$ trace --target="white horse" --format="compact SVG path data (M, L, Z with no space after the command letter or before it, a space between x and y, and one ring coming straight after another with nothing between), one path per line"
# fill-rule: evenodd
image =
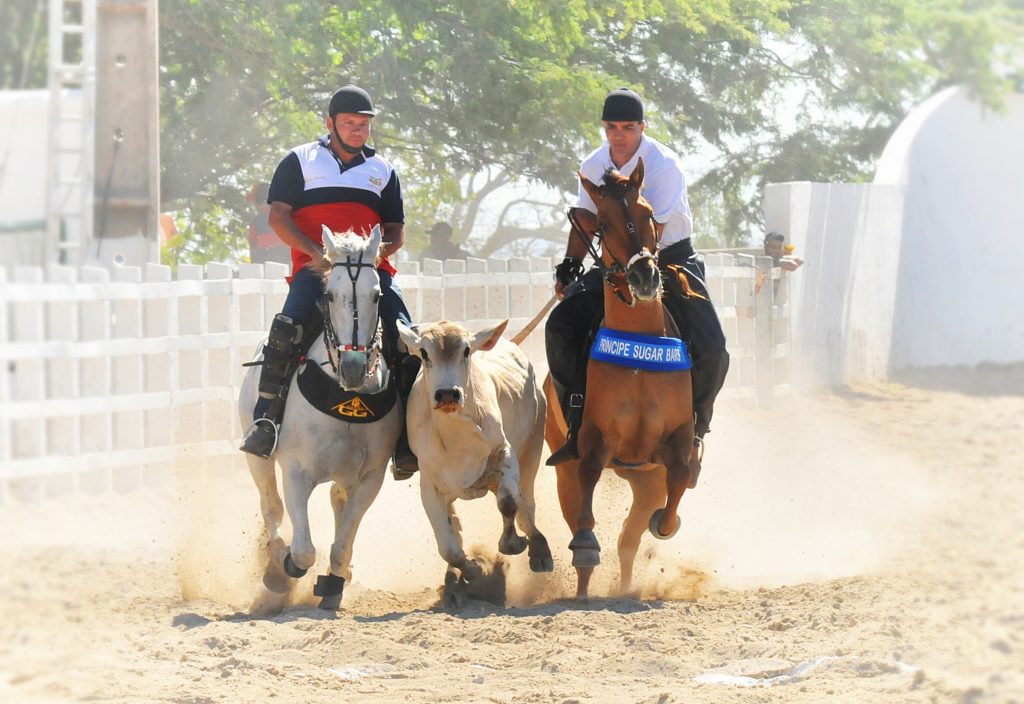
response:
M362 517L380 490L390 458L401 431L403 409L399 400L376 420L368 423L368 407L358 399L337 405L334 418L315 408L298 389L300 374L315 373L316 369L301 369L292 379L274 458L264 459L246 453L246 459L260 494L262 513L266 530L268 561L262 582L271 592L284 593L315 563L316 551L310 536L307 502L315 486L332 480L330 496L335 518L335 535L330 554L330 574L319 577L313 593L321 597L320 608L336 610L340 605L345 580L351 579L351 557L355 535ZM331 380L321 385L327 392L332 384L347 392L374 394L388 392L389 373L382 357L378 302L382 291L375 265L381 243L381 230L378 225L367 239L353 233L336 234L323 227L324 259L312 265L324 273L325 332L306 353L306 364L319 366ZM238 406L243 428L250 424L257 397L259 370L251 366L242 385ZM285 503L292 526L292 545L287 547L279 533L284 512L276 481L275 458L282 471ZM344 415L364 422L344 421Z

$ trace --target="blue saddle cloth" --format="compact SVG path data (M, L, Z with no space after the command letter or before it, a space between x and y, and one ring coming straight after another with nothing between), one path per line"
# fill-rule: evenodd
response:
M689 370L693 365L685 342L677 338L645 335L613 330L602 327L598 331L590 351L591 359L616 365L656 372L665 372Z

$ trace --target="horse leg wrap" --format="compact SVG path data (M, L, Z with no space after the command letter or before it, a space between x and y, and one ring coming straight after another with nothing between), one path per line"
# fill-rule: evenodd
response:
M315 596L324 597L342 595L345 582L345 578L331 574L318 576L313 592Z
M287 316L279 314L274 319L263 352L263 363L259 383L259 395L266 399L279 399L285 395L293 373L298 363L298 354L302 337L302 326L296 324Z

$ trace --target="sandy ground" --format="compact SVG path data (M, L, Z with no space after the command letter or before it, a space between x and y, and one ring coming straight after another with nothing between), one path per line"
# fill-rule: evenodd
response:
M682 499L683 530L669 543L644 539L638 561L639 598L615 596L615 533L624 514L626 485L609 473L599 489L598 534L605 549L593 592L606 595L581 604L565 598L573 589L568 533L557 508L550 470L539 479L539 517L555 551L556 573L532 576L523 556L510 559L507 608L475 601L457 614L436 607L443 568L418 500L417 482L388 482L365 519L355 550L354 575L339 614L314 609L310 578L298 584L298 602L271 616L250 613L259 592L257 493L241 465L193 470L160 487L91 497L72 496L0 507L0 701L5 702L494 702L1024 702L1024 370L1018 367L907 373L899 383L787 398L767 410L724 404L709 442L701 486ZM458 506L470 543L493 551L500 523L493 501L483 499ZM313 495L314 531L322 562L332 531L325 489Z

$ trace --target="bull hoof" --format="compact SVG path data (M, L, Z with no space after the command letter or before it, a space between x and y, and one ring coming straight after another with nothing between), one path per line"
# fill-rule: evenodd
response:
M587 529L578 530L569 546L573 553L572 565L575 567L593 567L600 564L600 547L594 531Z
M290 552L288 552L284 558L283 565L284 572L290 577L298 579L302 577L307 573L307 569L302 569L297 566L292 559Z
M553 572L553 558L546 538L538 532L531 537L529 550L530 568L533 572Z
M446 609L461 609L467 604L466 586L464 578L458 569L449 567L445 574L444 585L442 592L442 606Z
M528 547L529 543L528 539L524 536L514 534L507 538L503 536L499 541L498 548L499 552L506 555L517 555L522 553Z
M676 524L675 529L668 534L662 534L659 529L658 524L665 509L657 509L653 514L649 522L649 530L654 537L660 540L667 540L675 536L678 532L681 526L681 518L676 514Z

